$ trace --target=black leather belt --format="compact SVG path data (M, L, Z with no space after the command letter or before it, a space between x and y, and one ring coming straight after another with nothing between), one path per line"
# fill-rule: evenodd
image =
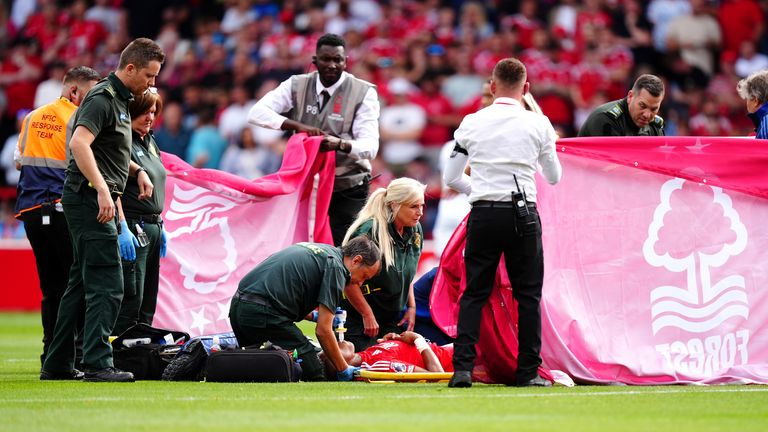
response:
M489 208L497 208L512 209L516 208L516 204L511 201L495 201L479 200L472 203L472 207ZM536 204L533 202L526 202L527 207L536 208Z
M238 292L234 295L238 300L242 301L266 306L268 304L268 300L262 296L257 294Z
M139 220L145 223L156 224L160 224L164 222L160 214L132 214L126 212L125 217L127 218Z

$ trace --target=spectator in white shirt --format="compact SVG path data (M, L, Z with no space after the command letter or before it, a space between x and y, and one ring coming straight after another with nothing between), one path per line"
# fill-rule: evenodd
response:
M735 63L735 71L738 76L742 78L745 78L752 74L768 68L768 56L757 51L754 41L745 41L741 43L739 56Z
M230 103L221 113L219 120L219 133L231 144L235 144L238 140L240 132L248 125L248 113L251 107L255 104L255 100L250 100L247 88L241 85L235 85L230 92Z
M427 122L426 112L421 106L409 101L409 96L416 88L406 79L399 76L389 81L387 88L392 97L392 103L381 109L380 128L383 158L388 164L399 165L404 165L412 161L422 154L422 146L419 139Z

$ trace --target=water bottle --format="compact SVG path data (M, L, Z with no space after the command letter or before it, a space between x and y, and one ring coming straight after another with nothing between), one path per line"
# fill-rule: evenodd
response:
M142 338L126 339L123 340L123 345L126 347L132 347L137 345L146 344L150 344L151 342L151 338L147 337L146 338Z
M218 335L214 335L212 340L212 344L210 348L210 353L221 351L220 340L220 339Z
M344 333L346 330L345 325L347 314L346 310L339 307L338 306L335 313L335 317L338 321L338 324L335 330L337 333L339 342L344 341Z

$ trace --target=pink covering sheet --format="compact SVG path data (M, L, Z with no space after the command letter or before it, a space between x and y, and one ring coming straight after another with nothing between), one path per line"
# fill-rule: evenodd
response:
M584 138L559 140L558 149L564 169L563 180L553 187L539 181L539 207L544 231L545 275L542 309L544 367L565 371L578 382L644 384L713 383L768 383L768 246L768 178L768 142L753 139L731 138L662 137L658 138ZM497 287L484 313L478 360L491 382L509 382L516 364L515 310L506 277L497 274ZM450 334L455 332L458 296L465 285L462 260L465 224L461 224L444 252L431 299L433 319Z
M281 169L278 173L251 181L217 170L193 168L173 155L163 154L163 160L168 172L164 221L169 240L169 256L161 261L161 275L155 326L184 330L194 335L230 331L228 316L229 303L241 278L269 255L294 243L304 241L332 243L327 211L332 191L335 165L334 153L318 153L320 138L308 138L302 133L289 139Z

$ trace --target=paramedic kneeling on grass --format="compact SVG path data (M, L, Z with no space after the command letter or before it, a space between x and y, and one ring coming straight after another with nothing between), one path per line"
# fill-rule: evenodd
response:
M321 346L335 367L338 381L352 380L355 369L345 361L339 349L332 326L336 308L339 304L342 291L346 286L359 289L359 285L379 272L381 252L368 237L357 237L340 248L318 243L298 243L270 256L242 279L231 303L229 316L232 328L240 346L256 345L268 341L285 349L296 349L303 369L302 380L324 380L323 368L314 347L295 324L318 307L316 335Z

